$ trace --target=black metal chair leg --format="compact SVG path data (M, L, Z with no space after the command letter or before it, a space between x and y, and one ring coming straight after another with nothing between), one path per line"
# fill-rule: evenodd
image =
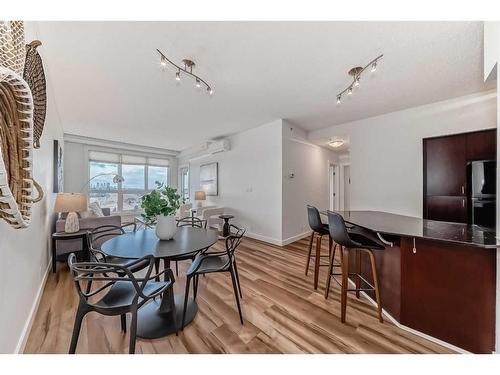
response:
M92 282L92 280L89 280L87 283L86 289L86 293L89 294L91 290Z
M185 318L186 314L188 301L189 295L189 289L191 278L190 276L187 276L186 284L185 297L184 302L182 319L181 330L183 330L185 322Z
M199 275L196 275L194 276L193 285L193 294L195 300L197 296L198 285L199 277Z
M121 317L121 328L124 333L126 333L126 314L122 314Z
M178 277L179 276L178 271L178 261L175 262L176 266L176 276Z
M82 321L85 315L88 311L87 309L83 308L81 304L80 304L78 308L77 313L75 319L74 325L71 342L69 352L69 354L75 354L81 328Z
M129 350L129 354L135 354L136 339L137 323L137 306L134 307L136 308L133 307L131 312L132 314L132 318L130 328L130 337Z
M238 309L241 324L243 325L243 320L241 308L239 299L237 287L235 273L234 275L234 270L231 268L230 272L233 286L234 293Z
M241 286L240 285L239 275L238 273L236 261L234 263L234 267L236 279L239 292L240 298L243 299Z
M160 259L158 258L157 257L154 261L156 274L158 275L159 273ZM159 282L160 280L158 276L155 279L156 282Z

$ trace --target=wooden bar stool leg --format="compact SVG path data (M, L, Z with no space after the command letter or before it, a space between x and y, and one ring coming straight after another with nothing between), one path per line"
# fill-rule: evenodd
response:
M328 235L329 243L329 259L332 255L332 251L333 241L331 237L329 236L331 235Z
M321 257L320 259L321 253L321 248L322 236L317 235L315 263L314 278L314 289L316 290L318 286L319 276L320 263Z
M342 263L341 261L342 269L342 275L341 298L341 322L345 324L346 318L347 296L348 283L349 261L349 249L345 248L342 252Z
M361 275L361 252L359 249L355 249L356 253L355 254L356 258L355 263L356 261L356 272L357 274L355 280L356 289L360 289L361 287L361 280L359 276ZM360 296L360 291L358 290L356 290L356 296L359 300Z
M310 263L311 253L312 255L312 249L314 238L315 232L313 231L310 238L308 254L306 263L305 274L307 276Z
M324 298L327 299L328 297L330 285L332 274L333 267L335 255L335 250L337 245L335 245L333 249L333 254L330 256L329 261L329 265L328 269L327 280L325 286L325 291Z
M373 281L374 283L376 298L377 303L378 317L380 322L383 323L382 310L378 279L375 261L375 258L371 250L366 252L369 254L371 264Z

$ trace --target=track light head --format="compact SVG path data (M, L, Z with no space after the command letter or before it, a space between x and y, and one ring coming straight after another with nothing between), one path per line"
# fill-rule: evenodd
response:
M377 63L378 62L374 61L371 66L371 72L375 72L377 68Z
M209 95L213 95L213 89L209 87L207 87L207 91Z
M177 72L176 73L176 78L175 76L176 81L180 81L181 80L180 75L180 71L179 71Z
M349 87L347 93L348 95L352 95L353 90L352 87Z
M337 98L336 102L337 104L341 104L341 95L338 95Z
M359 76L355 78L354 85L355 87L359 87L360 83L360 79Z
M196 88L200 88L201 87L201 83L199 79L197 77L196 80L195 86Z

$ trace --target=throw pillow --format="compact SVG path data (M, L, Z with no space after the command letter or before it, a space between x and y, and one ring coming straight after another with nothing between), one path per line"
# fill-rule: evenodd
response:
M95 217L103 217L104 215L102 210L98 202L94 202L89 205L89 211L91 211Z

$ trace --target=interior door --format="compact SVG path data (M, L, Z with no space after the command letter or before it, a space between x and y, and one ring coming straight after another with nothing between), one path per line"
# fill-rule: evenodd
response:
M424 140L424 158L426 177L426 183L424 187L426 196L465 196L466 168L466 137L464 134L437 138L433 138Z
M329 209L332 210L336 210L338 209L337 204L337 176L336 169L337 169L336 165L330 165L329 168Z
M344 210L349 212L350 208L350 197L351 193L350 189L351 185L350 170L350 166L346 164L343 168L344 172Z

